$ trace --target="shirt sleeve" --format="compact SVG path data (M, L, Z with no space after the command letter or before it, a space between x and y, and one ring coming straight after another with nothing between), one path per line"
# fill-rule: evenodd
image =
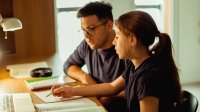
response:
M82 67L85 63L85 56L87 51L87 47L89 47L84 39L77 47L74 51L65 62L63 67L64 69L65 74L67 74L67 72L68 68L72 65L76 65L80 67Z
M138 99L140 100L146 96L152 96L160 98L159 97L159 91L162 89L159 87L163 86L161 84L161 79L159 77L163 74L160 74L156 72L151 71L147 71L139 75L141 76L138 81L137 90Z

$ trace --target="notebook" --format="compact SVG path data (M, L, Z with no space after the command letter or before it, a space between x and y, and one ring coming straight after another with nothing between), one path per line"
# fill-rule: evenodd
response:
M0 94L0 112L35 112L35 109L33 104L32 101L31 97L29 93L15 93L13 94Z
M65 75L63 78L63 76L57 77L46 77L36 78L24 80L26 84L32 91L39 90L51 89L52 86L58 84L73 84L74 82L74 85L76 81L73 79Z

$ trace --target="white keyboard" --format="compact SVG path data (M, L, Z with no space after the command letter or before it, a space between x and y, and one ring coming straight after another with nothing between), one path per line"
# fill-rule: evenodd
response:
M14 112L13 99L12 95L6 94L0 94L0 112Z

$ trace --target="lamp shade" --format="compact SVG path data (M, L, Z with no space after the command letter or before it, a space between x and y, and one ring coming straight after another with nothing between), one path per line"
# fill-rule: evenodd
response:
M3 31L13 31L17 30L22 29L22 24L20 20L16 18L6 18L8 19L4 18L1 22L1 26L3 27Z

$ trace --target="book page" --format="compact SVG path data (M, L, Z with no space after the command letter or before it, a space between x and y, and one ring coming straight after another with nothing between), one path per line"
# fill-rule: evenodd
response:
M51 111L60 110L67 109L82 108L91 107L95 107L97 106L95 102L94 104L94 102L90 100L85 98L81 98L81 99L72 100L68 101L58 102L52 103L36 104L35 105L36 108L41 111Z
M43 91L35 92L33 93L45 102L48 103L53 102L64 101L68 100L81 98L83 96L75 96L67 98L57 97L53 96L52 94L47 97L46 97L50 92L51 94L51 90L46 90L48 91Z
M13 97L14 110L16 110L13 112L35 112L35 109L33 104L32 99L30 95L30 93L16 93L11 95L13 95ZM9 110L8 112L10 112Z
M104 108L102 106L98 106L96 107L91 107L81 108L67 109L58 110L48 111L41 111L44 112L105 112Z
M11 77L18 78L26 78L31 77L30 74L31 70L35 69L36 68L44 67L48 67L48 64L44 61L40 62L30 63L19 64L11 65L9 65L5 68L8 70L10 70L10 73Z

